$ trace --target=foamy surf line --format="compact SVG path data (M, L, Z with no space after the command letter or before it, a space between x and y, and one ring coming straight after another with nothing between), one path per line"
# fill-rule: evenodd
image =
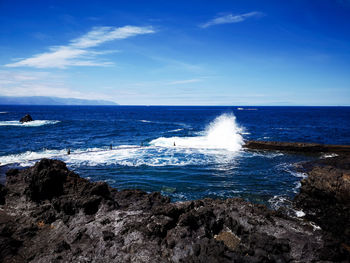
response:
M22 123L18 121L0 121L0 126L10 126L27 127L36 127L46 125L50 125L55 124L61 122L57 120L36 120L34 121L33 121Z
M0 156L0 165L18 164L21 166L27 166L32 164L35 162L40 160L44 158L54 158L63 160L67 160L77 158L74 156L84 155L88 154L89 155L93 155L97 153L106 152L106 151L113 152L120 150L134 149L141 148L138 146L120 146L113 149L115 150L111 150L107 147L99 148L79 149L70 151L70 154L67 154L67 149L56 150L52 150L48 149L36 152L28 151L23 153L4 156Z
M142 166L154 166L158 167L167 166L205 165L209 165L232 164L238 153L229 152L221 150L185 149L177 147L173 147L169 148L165 147L149 146L121 146L116 147L111 150L107 147L101 148L96 148L72 150L68 156L66 149L58 150L45 150L37 152L32 152L28 151L24 153L4 156L0 156L0 165L18 165L22 167L30 166L41 159L44 158L58 159L64 161L69 167L86 166L117 165L133 167Z

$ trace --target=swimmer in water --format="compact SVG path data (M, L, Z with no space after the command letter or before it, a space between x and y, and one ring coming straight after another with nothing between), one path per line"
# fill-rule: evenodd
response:
M175 141L173 145L174 146L176 146Z
M70 155L70 151L71 153L70 148L68 148L67 153L67 155Z

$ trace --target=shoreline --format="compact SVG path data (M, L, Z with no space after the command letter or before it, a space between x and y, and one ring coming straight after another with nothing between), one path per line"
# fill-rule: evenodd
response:
M223 200L207 198L193 201L175 202L157 192L149 194L139 190L117 190L102 182L93 183L69 170L62 161L45 159L26 169L12 169L7 172L6 186L0 185L0 262L64 262L68 261L85 262L207 262L261 262L265 261L280 262L294 261L301 262L323 261L344 262L350 259L350 155L344 152L338 156L302 164L302 168L309 176L302 180L300 192L293 201L296 208L304 210L305 214L303 218L288 217L282 210L272 211L265 206L251 203L238 198L230 198Z

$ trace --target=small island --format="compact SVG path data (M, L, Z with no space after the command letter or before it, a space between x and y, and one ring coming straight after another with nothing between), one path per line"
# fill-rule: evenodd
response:
M32 115L27 114L19 120L21 121L19 122L24 123L33 121L32 117L30 116Z

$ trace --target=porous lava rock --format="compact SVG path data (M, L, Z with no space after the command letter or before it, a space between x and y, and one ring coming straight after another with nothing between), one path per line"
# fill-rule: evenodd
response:
M285 151L290 152L307 153L305 154L311 153L316 154L328 152L337 153L346 153L350 154L350 145L332 145L312 143L296 142L289 142L267 141L256 141L252 140L250 141L246 141L243 147L247 149L256 150L262 150Z
M307 171L308 177L301 181L301 186L300 193L296 196L295 201L296 206L302 209L306 214L306 218L313 221L320 226L323 230L328 231L341 240L346 248L350 251L350 155L343 155L304 164L303 166Z
M4 190L4 201L0 206L0 262L7 262L228 262L346 262L349 258L346 249L335 239L326 232L317 229L307 221L289 217L279 212L272 211L263 206L232 198L224 200L203 199L201 200L171 203L169 198L157 193L148 193L138 190L125 190L119 191L102 182L93 183L70 171L62 161L43 159L32 167L20 170L14 169L8 171Z

